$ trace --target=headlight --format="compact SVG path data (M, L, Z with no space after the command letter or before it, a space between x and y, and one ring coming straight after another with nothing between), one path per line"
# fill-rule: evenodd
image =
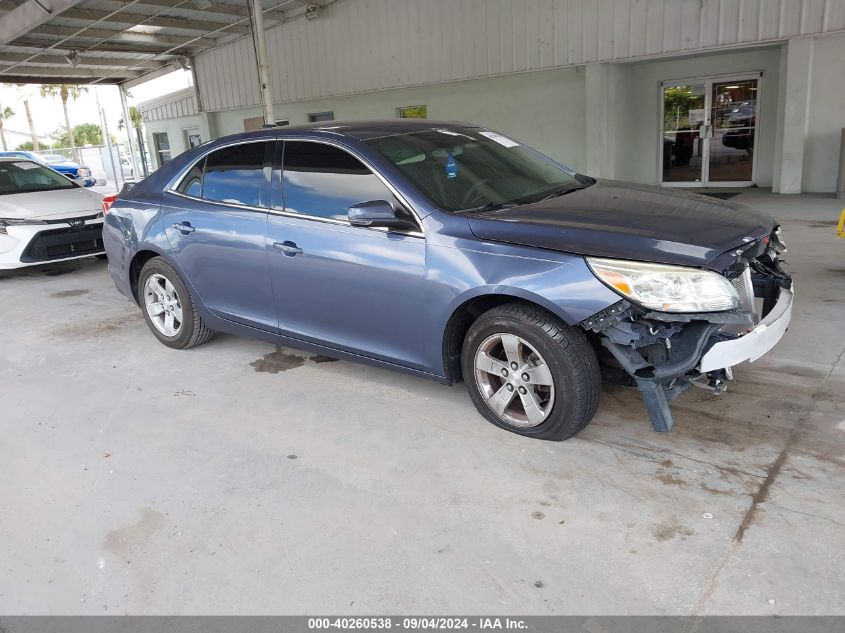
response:
M8 234L5 228L12 225L27 225L46 224L45 221L25 219L4 219L0 218L0 234L4 235Z
M692 268L630 261L593 258L587 258L588 264L599 279L622 295L645 307L655 310L669 312L706 312L732 309L739 307L739 298L734 288L726 278L716 273Z

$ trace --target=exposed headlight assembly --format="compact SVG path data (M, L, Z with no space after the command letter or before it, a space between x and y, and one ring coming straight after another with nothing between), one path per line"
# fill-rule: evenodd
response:
M616 292L649 309L667 312L709 312L733 309L739 306L739 297L730 282L723 276L713 272L686 267L588 257L587 262L596 276Z

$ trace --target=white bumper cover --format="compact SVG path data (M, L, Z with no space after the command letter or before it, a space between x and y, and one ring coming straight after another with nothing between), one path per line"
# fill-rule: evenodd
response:
M791 319L794 294L794 285L792 290L782 288L775 306L753 330L736 339L715 343L702 357L698 368L702 373L733 366L747 360L753 362L768 352L780 341L787 329Z
M70 260L97 254L93 252L77 255L72 255L31 262L22 262L22 257L28 245L41 233L72 226L68 223L59 222L51 224L34 224L12 225L6 227L6 232L0 235L0 270L11 269ZM87 219L81 226L103 225L103 217ZM101 249L98 253L104 252Z

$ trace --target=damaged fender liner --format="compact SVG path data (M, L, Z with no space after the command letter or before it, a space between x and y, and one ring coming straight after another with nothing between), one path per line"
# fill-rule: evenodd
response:
M601 344L635 383L642 397L655 431L665 432L670 430L673 422L668 403L695 384L721 393L731 376L730 368L717 362L707 371L701 371L701 360L713 346L724 344L731 347L731 354L719 354L737 361L756 358L774 345L786 329L791 311L792 280L780 267L777 256L784 249L774 233L771 240L764 240L733 253L739 258L724 272L728 278L735 277L747 268L752 272L754 296L763 299L762 324L757 324L758 315L752 311L753 305L733 311L705 313L670 313L653 311L626 300L621 300L580 323L581 327L598 335ZM769 346L759 354L742 357L753 339L768 339ZM777 323L770 336L762 336L768 321L779 321L784 314L786 319Z
M753 314L740 312L727 313L675 314L646 312L624 300L581 323L583 327L600 335L601 343L629 375L634 379L656 431L665 432L671 430L672 418L668 403L693 385L686 377L696 366L717 332L727 323L753 327Z

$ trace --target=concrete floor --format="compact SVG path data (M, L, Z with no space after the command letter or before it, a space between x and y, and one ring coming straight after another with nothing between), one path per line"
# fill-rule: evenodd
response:
M778 349L755 364L740 366L728 393L718 398L696 389L674 403L676 426L670 434L653 434L634 390L606 387L593 425L565 444L532 441L498 430L476 414L464 389L344 362L318 362L291 350L224 335L188 353L170 350L152 339L137 308L115 292L102 262L91 260L0 275L0 386L0 433L4 448L0 466L0 614L474 613L578 614L845 614L845 361L845 240L836 239L834 225L841 203L827 196L780 197L753 191L736 200L777 211L783 222L798 293L793 325Z

